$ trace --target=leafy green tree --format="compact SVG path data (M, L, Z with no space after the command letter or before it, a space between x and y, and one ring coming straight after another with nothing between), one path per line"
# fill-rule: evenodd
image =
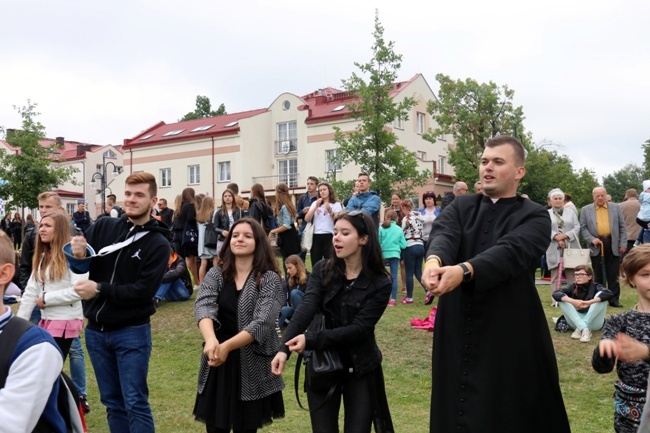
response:
M631 188L636 189L640 194L644 177L644 168L634 164L628 164L621 169L603 178L603 185L614 202L622 202L626 191Z
M372 59L366 63L354 62L361 74L353 73L349 79L343 81L344 88L356 96L355 101L347 105L353 119L360 121L359 125L353 132L345 133L338 127L334 127L335 133L334 140L337 144L342 164L354 163L359 165L361 170L369 174L372 181L372 189L376 190L382 200L387 203L390 199L391 192L395 190L410 196L414 187L424 185L432 173L426 170L420 173L415 155L404 147L396 144L397 138L395 134L386 130L385 126L399 117L408 120L408 111L417 103L413 98L407 97L401 102L397 103L389 96L397 77L397 72L401 66L402 56L394 53L394 42L385 42L383 28L376 13L375 17L373 53Z
M0 179L7 182L0 187L0 196L7 200L10 206L15 206L25 208L36 208L38 204L37 197L41 192L53 189L67 181L71 180L73 174L77 169L56 164L52 164L52 160L63 161L57 156L59 149L55 143L47 147L39 145L39 140L45 139L45 127L34 118L41 114L35 111L37 104L28 100L27 106L19 107L13 106L20 114L22 118L22 128L18 130L9 130L5 140L13 147L17 148L18 152L9 152L4 149L0 150Z
M227 114L226 109L224 103L220 104L217 110L213 111L211 107L211 103L209 98L205 96L197 95L196 100L196 107L194 111L188 113L179 120L179 122L184 121L217 116Z
M480 83L470 78L455 81L443 74L437 74L436 79L440 85L438 99L428 102L428 111L437 123L439 127L424 135L425 139L435 143L435 138L443 134L453 134L457 147L449 149L449 163L454 167L456 178L471 184L478 180L478 171L481 157L486 141L497 135L507 134L516 137L528 148L530 141L530 136L526 134L523 125L524 114L522 106L516 107L513 104L514 91L506 85L500 86L492 82Z
M646 179L650 178L650 139L649 139L645 141L645 142L642 146L642 148L644 152L644 172L643 176L645 180Z

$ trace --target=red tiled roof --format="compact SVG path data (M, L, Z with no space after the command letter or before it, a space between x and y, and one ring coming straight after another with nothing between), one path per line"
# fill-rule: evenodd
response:
M86 151L95 152L105 148L104 146L93 144L83 143L75 141L64 140L63 149L56 149L60 153L57 156L66 161L72 161L82 159L86 156L82 155L77 155L77 148L80 146L87 146ZM46 138L38 142L43 147L49 147L57 143L56 139ZM1 140L9 150L14 151L18 150L18 148L12 147L9 143L4 140ZM122 145L113 147L118 151L123 154Z
M175 142L195 139L199 137L235 134L240 130L238 122L231 126L226 126L246 118L249 118L268 111L268 109L264 108L212 117L198 119L168 124L163 121L159 122L130 139L124 139L124 148L128 148L146 146L168 142ZM181 131L176 134L165 136L164 135L176 131ZM190 132L202 127L206 127L208 129Z
M83 192L81 192L69 191L65 190L56 189L52 191L56 193L61 197L64 198L76 198L74 199L84 198Z
M329 121L346 118L350 115L350 110L346 107L336 111L332 111L341 106L357 102L353 95L347 92L329 87L311 93L302 97L306 104L309 110L309 114L306 120L306 124ZM410 83L422 74L417 74L410 79L411 80L393 83L393 88L388 95L392 98L396 96Z

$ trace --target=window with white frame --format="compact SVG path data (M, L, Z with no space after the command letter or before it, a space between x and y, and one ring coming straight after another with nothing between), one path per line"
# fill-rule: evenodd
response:
M277 123L277 132L276 153L280 153L284 154L297 151L297 124L296 120L291 122Z
M329 150L326 150L326 172L328 173L332 171L338 172L341 171L341 165L340 154L338 149L333 149Z
M189 165L188 168L188 184L191 185L195 185L200 183L200 165L196 164L198 165Z
M278 161L279 175L279 183L285 183L289 187L297 187L297 159L290 159L288 160L282 160Z
M66 206L66 210L68 214L69 215L73 215L73 214L76 210L76 205L73 203L67 203ZM41 217L43 216L42 214Z
M218 165L218 176L219 182L229 182L231 179L231 165L230 161L226 161L224 162L219 162Z
M424 134L425 130L425 114L423 113L418 112L416 117L417 125L417 133L420 134Z
M394 121L393 124L396 129L404 129L404 123L402 118L398 116Z
M171 187L171 168L164 168L160 169L160 186L163 187Z
M416 153L416 157L422 160L426 160L426 152L422 151L417 151Z
M441 174L446 174L446 157L444 156L439 156L438 160L437 169L438 173Z
M116 158L116 154L111 150L107 150L109 151L104 152L103 157L105 159L114 159Z

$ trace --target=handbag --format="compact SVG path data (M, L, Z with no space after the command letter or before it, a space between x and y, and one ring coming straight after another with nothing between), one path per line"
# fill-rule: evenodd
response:
M563 255L564 268L569 269L573 269L580 265L585 265L589 266L591 260L590 253L589 249L574 248L570 248L570 244L569 247L564 250Z
M278 233L278 238L277 243L280 248L282 256L285 258L291 255L300 253L301 249L300 242L301 242L300 237L293 223L289 229Z
M183 246L198 247L198 233L196 223L190 223L188 220L185 224L182 235L182 241L181 245Z
M218 211L214 211L210 222L206 223L205 230L205 234L204 243L205 247L213 249L217 247L217 240L218 236L215 230L216 228L214 222L214 218L217 212Z
M345 368L337 350L329 348L320 350L305 350L300 354L296 363L294 386L297 401L301 409L309 411L316 411L323 407L332 396L338 385L342 374ZM304 407L300 400L298 386L300 379L300 371L304 363L305 369L305 388L316 393L322 393L327 392L325 399L318 407L309 409ZM307 331L315 333L327 328L324 314L318 314L313 320Z
M312 250L313 241L314 227L312 222L309 222L305 227L302 234L301 243L301 247L302 251L306 252Z

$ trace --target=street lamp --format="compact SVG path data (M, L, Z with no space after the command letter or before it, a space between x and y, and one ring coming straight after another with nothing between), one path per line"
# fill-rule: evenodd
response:
M101 196L101 213L105 213L105 200L107 185L107 167L112 164L113 168L112 173L113 177L117 177L123 171L123 167L115 165L112 161L106 162L106 153L103 156L102 172L95 172L92 176L90 185L92 189L96 189L96 181L98 178L101 182L100 186Z

